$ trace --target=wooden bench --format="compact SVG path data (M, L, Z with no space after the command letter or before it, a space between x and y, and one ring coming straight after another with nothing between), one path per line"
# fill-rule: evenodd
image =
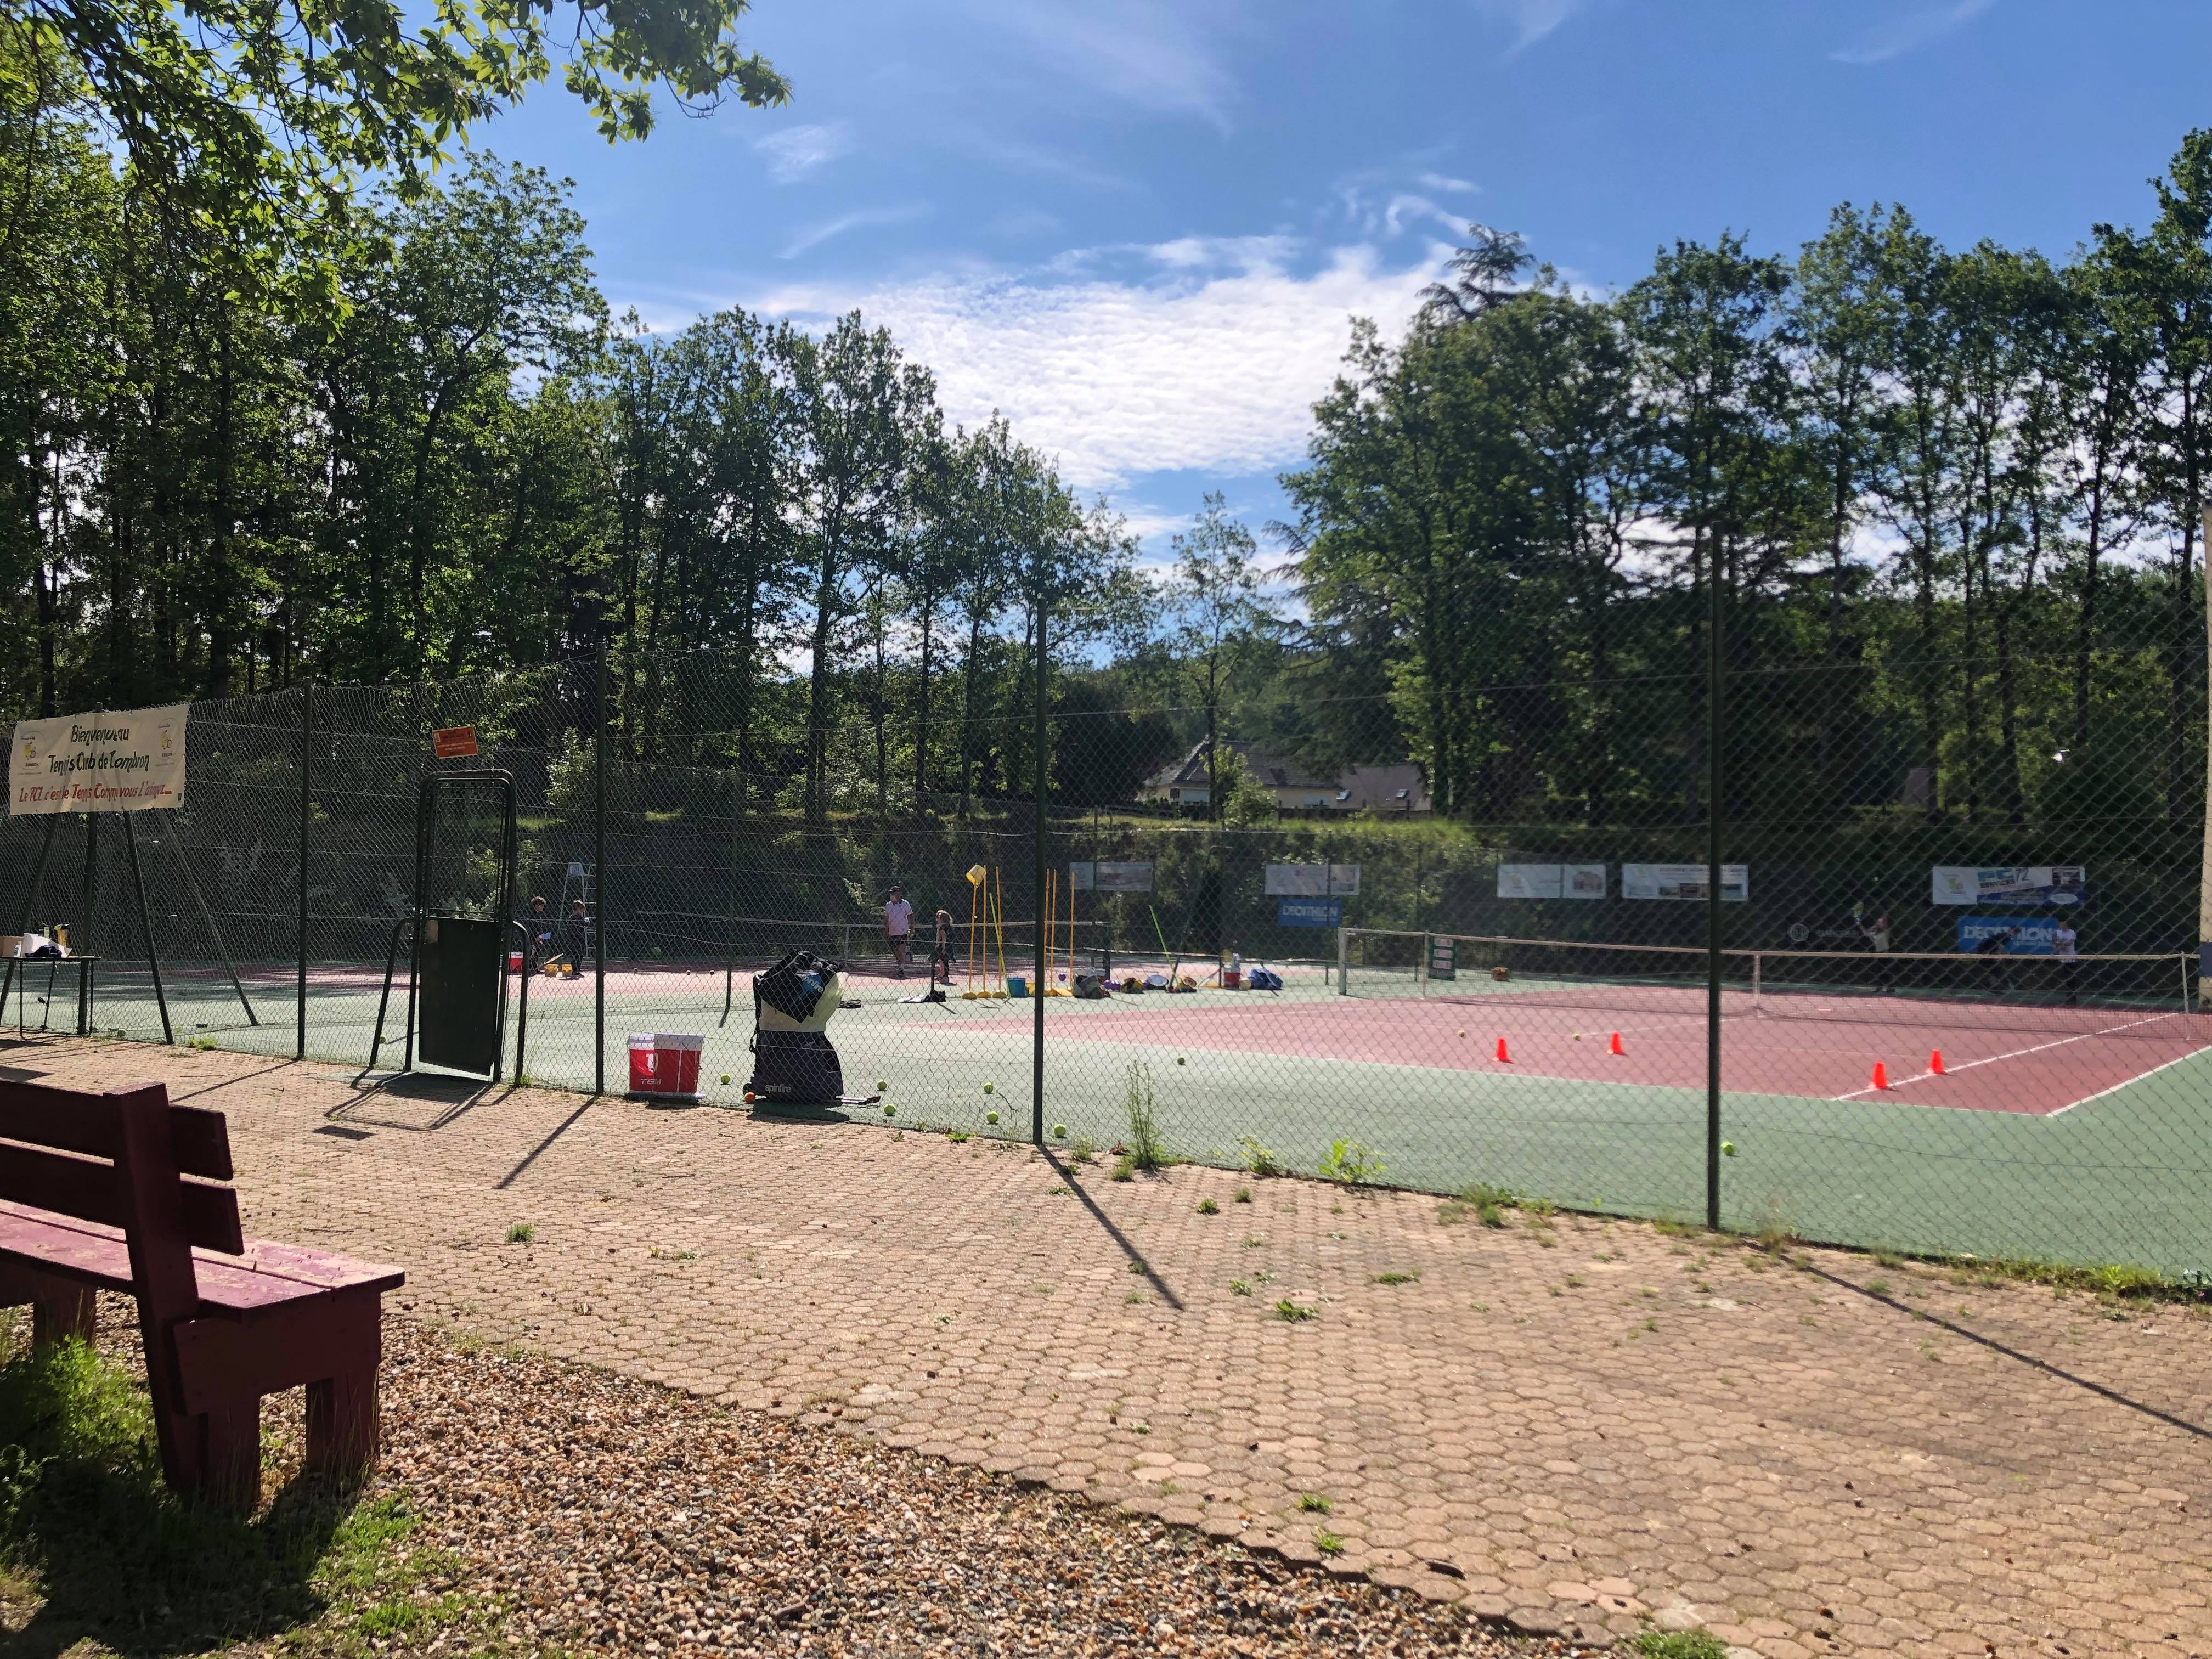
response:
M35 1345L94 1335L97 1290L131 1294L137 1299L163 1470L173 1488L235 1509L252 1507L259 1488L259 1405L264 1395L305 1385L307 1464L338 1477L365 1473L377 1459L381 1294L404 1283L402 1271L319 1251L242 1237L234 1176L226 1121L221 1112L171 1104L158 1082L104 1093L0 1080L0 1306L32 1304Z

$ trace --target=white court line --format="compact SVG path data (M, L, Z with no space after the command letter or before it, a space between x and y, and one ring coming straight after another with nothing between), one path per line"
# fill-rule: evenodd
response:
M1879 1092L1890 1092L1908 1084L1924 1080L1940 1075L1948 1076L1978 1066L2071 1044L2076 1042L2175 1018L2175 1014L2168 1013L2129 1022L2099 1030L2074 1036L1946 1068L1945 1073L1940 1074L1929 1071L1893 1083L1888 1091L1879 1091L1870 1087L1834 1097L1838 1101L1844 1101ZM2041 1115L2057 1115L2057 1112L2070 1109L2070 1104L2082 1103L2076 1101L2065 1107Z
M2098 1092L2060 1108L2045 1115L2055 1116L2121 1091L2186 1060L2197 1058L2205 1052L2202 1048Z

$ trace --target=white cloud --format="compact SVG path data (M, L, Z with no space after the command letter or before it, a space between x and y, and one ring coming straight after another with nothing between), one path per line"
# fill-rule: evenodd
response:
M894 208L858 210L805 226L779 252L778 258L790 259L848 231L857 228L908 222L927 216L932 208L927 203Z
M1188 0L1098 0L1079 8L1024 0L971 0L972 4L1006 27L1022 35L1057 71L1121 100L1155 111L1197 115L1224 133L1230 130L1228 110L1236 92L1231 78L1217 59L1200 27L1206 7Z
M1585 6L1586 0L1472 0L1474 10L1482 16L1512 27L1516 36L1512 50L1518 52L1545 38Z
M768 158L770 178L777 184L792 184L851 151L853 145L848 129L842 125L811 125L786 128L754 139L752 148Z
M1470 181L1425 171L1418 176L1418 182L1428 189L1449 193L1464 193L1479 191L1480 186Z
M749 299L755 308L811 323L858 306L869 320L887 325L911 357L933 368L948 416L969 426L1003 411L1022 440L1055 457L1068 481L1084 489L1118 489L1143 474L1192 469L1239 476L1293 465L1303 457L1313 404L1337 374L1353 314L1374 317L1388 332L1402 329L1443 250L1433 247L1413 267L1390 270L1371 246L1336 247L1304 272L1290 269L1286 246L1262 238L1214 246L1211 261L1195 257L1203 238L1152 248L1152 272L1136 276L968 273L858 289L808 283ZM1103 262L1060 261L1063 269Z
M1887 18L1867 29L1850 45L1831 53L1831 60L1858 67L1882 63L1923 47L1962 27L1991 9L1996 0L1954 0L1954 3L1917 6Z

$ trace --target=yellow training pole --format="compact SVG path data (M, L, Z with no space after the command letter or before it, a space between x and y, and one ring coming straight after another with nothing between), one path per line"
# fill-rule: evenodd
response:
M975 963L978 907L980 900L980 884L971 883L970 951L965 968L965 994L972 997L975 988Z
M1008 988L1004 955L1003 892L999 869L994 866L993 876L994 921L998 948L998 962L1000 994L1005 994Z

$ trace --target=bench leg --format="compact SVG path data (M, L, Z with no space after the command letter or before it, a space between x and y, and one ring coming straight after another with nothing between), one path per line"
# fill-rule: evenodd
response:
M198 1431L201 1455L201 1490L209 1503L240 1515L250 1513L258 1501L260 1483L260 1403L258 1399L207 1413L193 1421Z
M375 1467L379 1454L380 1421L377 1369L353 1370L306 1387L306 1463L311 1470L341 1480L363 1476Z
M40 1352L65 1341L93 1342L96 1333L97 1314L96 1294L88 1288L48 1280L33 1302L33 1349Z

